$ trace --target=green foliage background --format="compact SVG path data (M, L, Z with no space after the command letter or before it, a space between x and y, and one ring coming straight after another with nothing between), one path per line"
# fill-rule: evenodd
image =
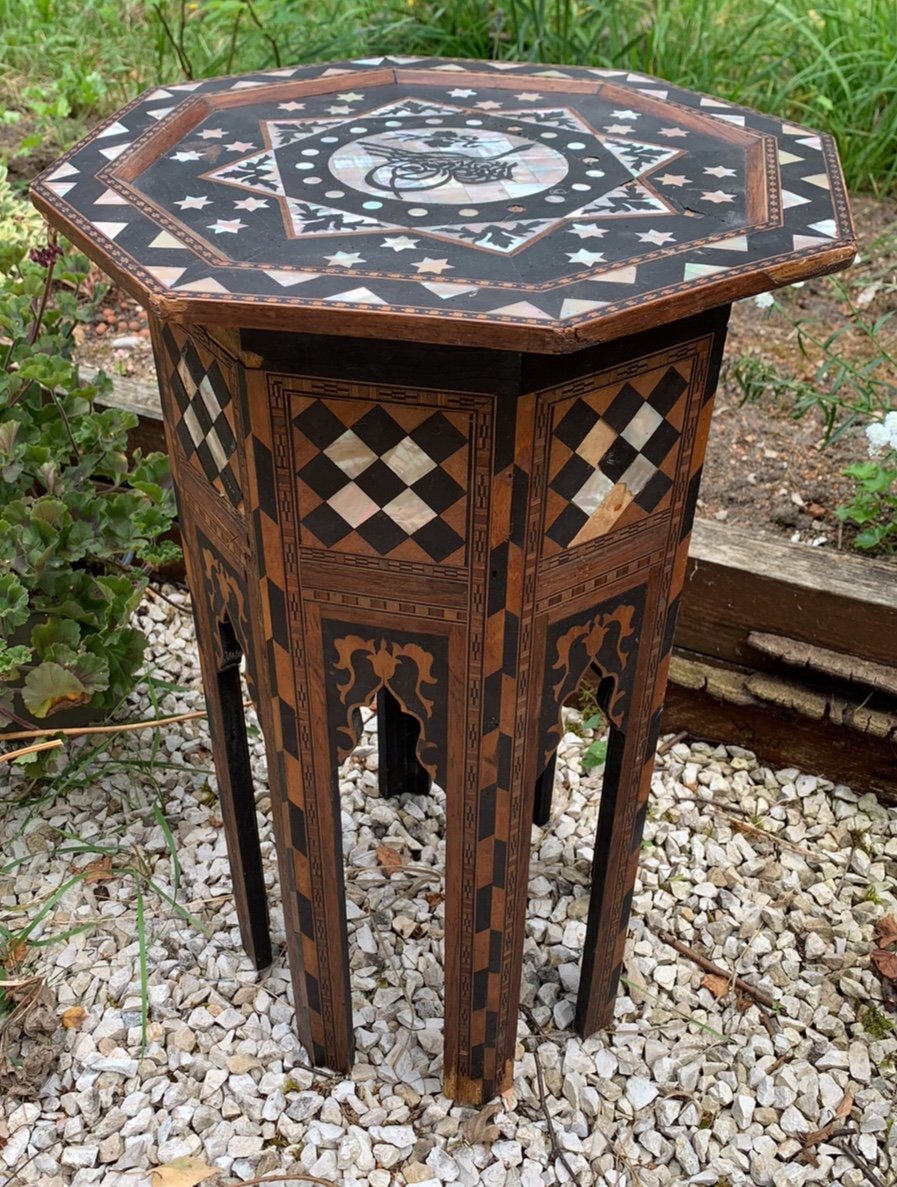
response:
M836 135L850 186L884 193L897 189L897 6L893 0L827 0L812 6L797 0L603 0L314 0L163 0L149 4L103 0L0 0L0 104L6 124L21 123L32 148L40 139L70 140L90 122L148 86L180 79L347 56L436 54L626 67L831 131Z

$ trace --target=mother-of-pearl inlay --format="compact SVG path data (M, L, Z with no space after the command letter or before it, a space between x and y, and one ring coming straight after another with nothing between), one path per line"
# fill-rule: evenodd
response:
M566 158L551 147L508 132L463 128L415 127L360 137L336 150L328 161L330 171L339 182L363 192L410 201L452 205L519 199L549 189L565 178L569 168Z

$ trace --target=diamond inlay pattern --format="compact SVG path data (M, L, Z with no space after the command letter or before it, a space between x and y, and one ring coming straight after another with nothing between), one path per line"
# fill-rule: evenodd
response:
M468 442L465 417L428 408L374 405L365 402L310 399L292 422L297 434L303 545L340 551L435 563L463 563L467 497Z
M180 416L175 430L178 441L187 458L197 463L209 481L237 508L241 506L242 498L235 457L237 444L230 420L231 408L231 394L217 362L213 358L205 362L189 338L181 346L169 328L163 335L170 362L168 379Z
M584 543L611 530L657 509L671 488L688 379L674 365L634 378L620 385L561 403L556 411L551 453L547 531L547 539L564 548Z

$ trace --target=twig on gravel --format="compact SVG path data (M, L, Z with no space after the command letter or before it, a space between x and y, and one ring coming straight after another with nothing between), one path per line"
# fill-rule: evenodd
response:
M282 1174L268 1175L248 1180L233 1181L232 1187L254 1187L259 1184L279 1182L306 1182L320 1184L324 1187L339 1187L333 1181L300 1172L291 1172Z
M551 1156L558 1159L564 1167L573 1183L578 1183L578 1178L570 1166L565 1153L559 1144L551 1115L548 1107L545 1090L541 1061L537 1047L533 1047L533 1053L537 1075L537 1080L541 1110L545 1119L548 1130Z
M657 749L656 754L659 757L667 754L674 746L683 741L688 737L688 731L683 730L675 734L660 744Z
M711 961L678 939L669 932L664 930L654 932L660 940L691 960L707 972L732 982L738 990L752 997L760 1004L771 1010L775 1009L775 1003L769 994L754 986L737 975L733 977L729 971Z
M174 600L149 583L145 588L146 593L163 601L178 611L186 616L191 616L192 612L191 608L176 602Z
M30 745L6 753L0 756L0 762L4 762L13 761L29 754L56 748L60 747L62 744L61 740L57 739L49 741Z
M746 820L738 819L737 816L750 816L746 810L734 805L718 806L711 801L689 796L675 801L670 807L676 807L685 803L694 803L730 820L733 827L738 831L770 841L781 848L785 849L811 860L818 861L822 858L835 862L842 860L840 853L825 851L815 853L786 841L773 832L760 828Z
M844 870L838 883L835 893L835 899L839 901L856 851L857 845L855 839L851 844Z
M550 1157L559 1159L570 1177L571 1182L577 1183L578 1179L568 1162L565 1151L560 1147L552 1118L549 1111L546 1097L542 1065L537 1046L532 1051L536 1068L541 1111L545 1119L548 1131L550 1147ZM548 1038L546 1031L538 1021L529 1007L521 1003L521 1009L531 1026L544 1038Z
M136 722L128 722L99 726L92 726L57 728L51 727L41 730L22 731L0 735L0 740L21 740L54 734L72 736L110 734L164 726L181 722L207 717L207 710L197 710L186 713ZM244 707L250 707L250 702L245 702Z
M874 1187L885 1187L884 1183L850 1139L850 1130L846 1130L833 1134L826 1140L830 1143L836 1145L853 1160L854 1164L859 1168Z

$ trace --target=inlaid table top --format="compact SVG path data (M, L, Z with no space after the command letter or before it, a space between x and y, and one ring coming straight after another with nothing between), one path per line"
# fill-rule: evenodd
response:
M569 351L842 266L856 251L841 174L832 138L652 78L617 70L425 59L377 58L262 72L164 87L143 95L94 131L34 183L33 199L51 220L162 319L538 350Z

